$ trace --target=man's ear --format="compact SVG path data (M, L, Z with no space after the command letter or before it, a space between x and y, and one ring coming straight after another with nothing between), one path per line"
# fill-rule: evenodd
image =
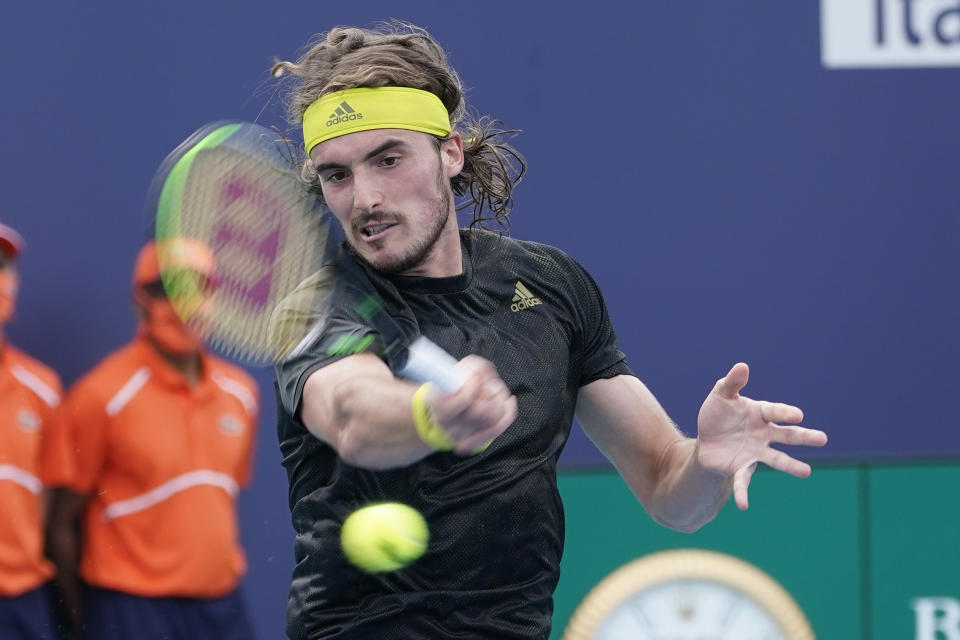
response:
M453 132L447 138L440 141L440 155L445 175L449 179L459 175L463 168L464 162L463 142L459 133Z

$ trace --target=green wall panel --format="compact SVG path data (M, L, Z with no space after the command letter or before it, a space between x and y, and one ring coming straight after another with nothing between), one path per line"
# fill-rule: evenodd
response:
M960 601L960 477L960 468L956 465L925 465L877 467L871 470L868 489L869 519L872 533L869 548L872 593L870 613L875 640L915 639L916 619L911 603L917 597L944 597ZM960 624L952 623L948 626L940 614L936 626L947 627L926 638L940 640L960 638Z
M566 512L566 544L560 583L556 593L553 638L559 638L576 605L596 583L618 567L642 555L670 548L694 547L724 552L751 562L778 580L804 609L819 638L862 638L863 605L861 601L861 534L858 494L860 479L857 468L821 468L805 481L765 470L756 472L751 487L751 508L745 512L738 511L731 499L715 520L693 535L670 531L652 521L613 470L562 472L558 478Z

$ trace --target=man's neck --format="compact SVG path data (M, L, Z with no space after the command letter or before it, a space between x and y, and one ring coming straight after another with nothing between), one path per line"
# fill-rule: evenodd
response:
M448 277L460 275L463 271L463 261L459 227L455 213L451 214L439 237L430 252L422 263L420 267L407 275L415 275L436 278Z
M195 351L184 354L178 354L172 353L166 350L147 335L148 341L157 353L187 380L188 384L191 388L197 385L202 374L202 359L199 351Z

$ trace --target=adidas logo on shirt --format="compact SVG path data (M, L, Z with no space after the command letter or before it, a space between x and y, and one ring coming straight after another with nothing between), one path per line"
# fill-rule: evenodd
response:
M515 288L515 294L512 299L511 311L516 312L542 304L542 300L538 297L534 296L529 290L521 281L517 281Z
M358 120L363 118L363 114L357 112L344 100L330 115L326 125L327 127L353 120Z

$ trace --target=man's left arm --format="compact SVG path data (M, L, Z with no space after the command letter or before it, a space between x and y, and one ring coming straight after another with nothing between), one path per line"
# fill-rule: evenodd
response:
M691 532L713 519L727 499L732 488L738 507L747 509L749 482L758 461L798 477L807 477L811 471L809 465L771 447L772 443L818 446L826 444L826 433L793 425L802 420L802 413L798 408L783 404L755 401L739 394L747 382L749 368L741 362L718 381L702 405L698 419L698 438L688 438L680 432L650 391L635 376L623 375L594 381L580 388L577 405L577 415L586 433L611 461L637 497L655 520L671 528Z

